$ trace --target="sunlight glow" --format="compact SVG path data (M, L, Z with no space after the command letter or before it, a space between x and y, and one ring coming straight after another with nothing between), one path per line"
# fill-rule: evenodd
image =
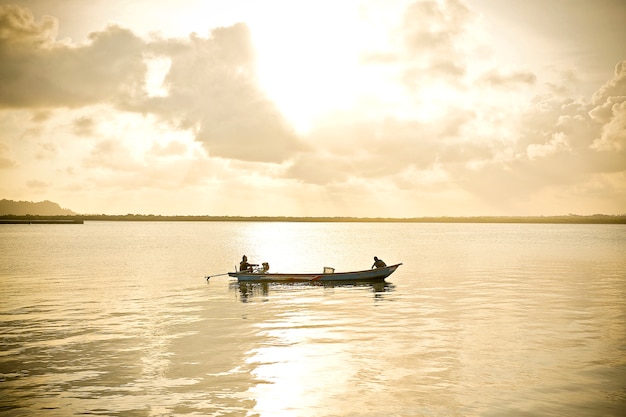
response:
M360 73L359 54L365 35L366 28L352 7L351 0L346 2L327 4L323 2L308 4L285 2L280 7L286 9L278 19L266 16L251 23L255 44L258 50L258 72L260 83L272 100L276 102L281 111L300 133L307 132L315 120L330 111L349 107L354 103L361 89L362 77Z
M464 107L467 99L467 93L464 94L454 87L442 82L438 82L423 86L422 85L417 93L417 102L419 107L418 112L418 118L423 121L429 121L445 117L451 109Z
M171 60L167 58L159 57L144 60L147 66L147 70L145 78L145 85L146 91L149 97L164 97L168 95L168 89L164 84L164 80L171 67Z

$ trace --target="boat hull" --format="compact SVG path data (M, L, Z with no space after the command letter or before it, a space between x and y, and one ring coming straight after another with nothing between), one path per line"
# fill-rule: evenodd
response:
M370 281L383 280L393 273L402 263L380 268L360 271L346 272L320 273L318 274L312 273L272 273L240 272L229 272L228 275L235 278L241 282L251 281L264 282L320 282L333 281L337 282L342 281Z

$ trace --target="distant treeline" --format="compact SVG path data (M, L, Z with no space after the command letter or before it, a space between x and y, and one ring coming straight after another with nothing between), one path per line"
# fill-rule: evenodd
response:
M3 199L0 202L0 216L15 215L20 215L24 216L28 215L39 216L46 216L75 215L77 214L68 209L62 208L57 203L47 200L39 202L25 201L18 201Z
M412 218L352 217L297 217L275 216L210 216L206 215L200 216L183 216L143 215L139 214L111 215L97 214L99 215L80 215L38 216L28 215L24 216L10 215L0 216L0 221L10 222L16 220L37 222L55 220L62 221L185 221L240 222L244 221L249 222L358 222L403 223L517 223L572 224L626 224L626 215L609 215L597 214L588 216L574 215L552 216L486 216L464 217L416 217Z

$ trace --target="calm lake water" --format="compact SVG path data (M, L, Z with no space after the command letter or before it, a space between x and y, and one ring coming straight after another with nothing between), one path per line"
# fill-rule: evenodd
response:
M88 222L83 225L0 225L0 414L6 416L354 416L626 416L626 225L599 225L175 222ZM231 271L245 253L255 263L267 261L274 272L321 271L327 265L339 271L370 268L375 254L390 264L402 261L403 265L381 285L350 286L298 285L241 285L225 275L206 281L203 276Z

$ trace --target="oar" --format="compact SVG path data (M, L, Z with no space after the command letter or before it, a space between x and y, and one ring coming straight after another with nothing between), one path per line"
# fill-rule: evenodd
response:
M224 273L220 274L212 275L205 276L206 280L208 281L211 277L215 277L220 276L228 275L228 273Z

